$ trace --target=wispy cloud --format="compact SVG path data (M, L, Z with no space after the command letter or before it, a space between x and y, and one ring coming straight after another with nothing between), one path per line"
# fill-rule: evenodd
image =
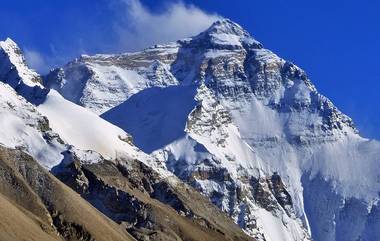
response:
M44 49L38 49L31 46L24 48L25 57L29 65L40 72L45 74L50 68L61 66L81 54L110 53L115 53L133 51L139 50L152 45L173 41L198 34L207 28L220 17L218 14L208 13L193 5L186 4L181 1L174 1L162 6L161 11L157 12L144 5L140 0L112 0L103 5L103 9L107 14L105 19L103 15L102 24L94 25L83 16L74 16L78 23L79 28L65 28L65 32L52 32L51 43Z
M31 68L35 70L41 74L47 74L51 69L59 66L71 60L70 58L73 58L75 55L62 52L58 53L55 51L50 49L51 54L47 54L34 49L28 48L23 48L23 54L25 58L27 64L29 68ZM82 53L81 50L78 50L78 55Z
M30 68L37 70L41 72L46 72L48 69L49 68L45 60L45 58L42 54L37 51L29 49L24 49L24 51L23 52L27 63Z
M116 31L120 38L120 49L140 49L158 43L164 43L195 35L204 30L221 17L219 15L207 13L193 5L187 5L182 2L175 2L166 6L165 10L157 13L150 10L146 7L138 0L120 0L124 3L125 9L125 16L121 19L116 19L114 26Z

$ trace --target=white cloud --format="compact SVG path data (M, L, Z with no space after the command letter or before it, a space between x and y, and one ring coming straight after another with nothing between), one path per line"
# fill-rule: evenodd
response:
M24 51L23 52L27 63L30 68L40 71L47 71L48 69L48 67L42 54L41 54L37 51L28 49L24 49Z
M67 32L66 36L74 36L74 38L57 38L43 51L38 51L32 47L23 48L27 63L32 68L44 74L52 68L61 66L81 54L112 53L132 51L136 51L157 44L165 43L196 35L209 27L212 23L221 18L219 15L206 12L193 5L189 5L179 1L173 2L163 6L162 11L156 12L143 5L139 0L117 0L108 2L105 7L110 7L109 23L108 28L104 32L104 26L92 26L84 27L82 32L78 33L73 33Z
M125 6L125 14L123 19L118 19L115 23L115 29L120 38L120 48L137 50L154 44L164 43L195 35L206 29L221 16L214 14L210 14L205 12L193 5L187 5L182 2L175 2L167 6L165 10L157 13L150 10L141 4L140 0L121 0Z
M27 64L29 68L31 68L35 70L41 74L47 74L51 69L59 66L65 63L75 57L77 55L70 55L67 53L57 53L52 50L52 54L45 54L34 49L28 48L23 48L23 54L25 58Z

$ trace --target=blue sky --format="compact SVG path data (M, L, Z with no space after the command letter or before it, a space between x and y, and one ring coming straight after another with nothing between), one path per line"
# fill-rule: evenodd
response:
M183 0L182 2L169 0L91 0L57 0L53 1L39 0L3 0L0 10L0 38L12 37L24 50L31 65L45 73L48 68L62 64L83 53L87 54L121 52L137 50L156 42L165 42L197 33L219 16L227 17L240 24L265 46L284 58L292 61L304 69L322 94L326 95L344 112L353 118L361 132L366 136L380 139L380 110L379 103L380 77L380 13L380 1L371 0L356 1L350 0L329 1L325 0L315 1L293 0L236 0L232 1L210 0Z

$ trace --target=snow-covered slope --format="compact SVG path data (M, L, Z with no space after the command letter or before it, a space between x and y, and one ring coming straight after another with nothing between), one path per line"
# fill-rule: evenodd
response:
M133 147L128 141L131 137L121 129L103 120L96 115L80 106L76 105L71 102L66 100L55 91L51 90L47 96L45 102L37 107L38 111L49 119L50 127L59 134L64 141L73 145L77 148L84 150L94 150L108 159L115 159L118 154L128 153L133 158L138 158L138 149Z
M0 136L0 144L12 148L19 148L26 151L39 161L42 165L49 169L56 166L64 160L66 151L74 152L82 161L95 161L101 158L93 158L100 154L107 159L119 157L130 159L148 160L148 156L137 148L131 142L131 137L124 131L82 107L66 100L54 90L47 89L39 83L42 79L37 73L29 69L25 62L20 49L12 40L8 39L0 43L0 51L1 55L0 64L0 121L1 125Z
M17 94L10 86L0 82L0 144L12 148L19 148L26 151L41 162L46 167L51 167L58 164L62 158L61 153L65 148L64 144L57 135L52 132L49 127L49 123L47 119L37 112L35 107Z
M318 92L303 70L266 49L237 24L227 20L220 20L197 36L166 45L155 46L140 52L115 55L84 56L53 72L44 78L44 84L57 89L64 97L85 107L133 135L137 146L159 160L172 172L198 189L235 220L246 232L260 240L308 240L310 234L316 241L379 240L380 217L378 203L380 187L380 145L378 141L362 138L355 128L351 119L342 113L325 97Z
M123 102L136 93L146 88L155 86L162 87L179 84L176 79L169 70L169 66L165 62L171 52L175 53L179 48L176 44L166 46L158 47L153 50L145 52L143 57L140 53L120 55L116 56L110 55L83 56L71 62L62 68L52 71L49 75L45 77L44 85L50 88L58 89L61 94L67 99L83 106L98 114L100 114ZM158 57L156 61L145 61L144 57L149 59L149 55L160 56L160 51L165 51L162 60ZM133 69L124 67L130 62L130 58L133 62L129 64L135 65Z

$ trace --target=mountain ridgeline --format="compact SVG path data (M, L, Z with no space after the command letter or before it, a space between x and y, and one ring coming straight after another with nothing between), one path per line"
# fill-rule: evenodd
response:
M0 204L2 208L12 207L19 216L7 215L0 227L0 240L181 240L336 241L380 241L380 209L378 205L380 186L380 143L360 136L351 119L343 113L325 96L321 95L303 70L268 50L239 25L227 19L221 19L197 36L162 45L157 45L135 53L84 55L43 76L28 68L18 46L10 39L0 43L0 120L3 127L0 131L0 179ZM9 228L19 219L28 231L22 232ZM26 202L26 197L33 197L34 202Z

